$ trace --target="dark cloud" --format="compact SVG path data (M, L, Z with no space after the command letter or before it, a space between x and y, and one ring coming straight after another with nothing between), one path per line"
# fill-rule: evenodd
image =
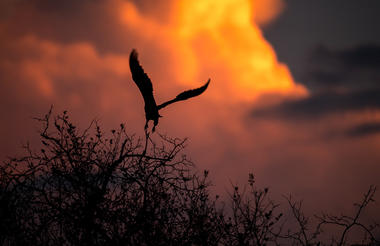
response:
M308 82L305 82L311 90L311 96L302 99L285 101L280 104L267 108L256 109L253 113L253 117L266 117L290 120L311 120L332 115L337 115L349 112L358 112L368 110L380 110L380 45L374 44L366 44L344 49L332 49L326 46L322 45L317 46L310 55L307 75L304 79ZM355 136L374 133L377 128L373 125L369 124L348 130L346 135Z
M375 87L380 88L379 78L380 80L380 45L374 44L367 44L365 45L360 45L346 49L333 50L323 45L317 46L311 53L309 60L309 67L304 79L309 86L315 89L334 89L338 88L342 89L359 89Z
M358 125L346 131L346 135L349 136L354 137L358 137L376 134L380 133L380 123L378 122L369 122L371 123L366 123Z
M365 68L376 69L380 67L380 45L376 44L368 44L364 45L359 45L351 48L338 50L332 50L325 46L321 45L314 49L311 55L311 60L321 63L325 63L329 64L334 63L343 66L347 69L358 69Z
M310 72L309 71L309 76L312 81L317 81L320 83L326 84L331 86L332 85L336 85L340 83L344 80L345 76L344 74L333 72L335 71L329 71L315 70Z
M347 67L352 68L367 68L376 69L380 68L380 45L374 44L369 44L367 45L362 45L355 47L351 49L335 52L335 54Z
M318 94L302 99L286 101L278 105L267 108L256 109L253 113L253 117L271 117L285 119L308 120L312 120L316 118L339 113L339 114L351 111L372 110L380 110L380 89L376 90L371 90L357 91L346 93L331 92Z
M264 29L264 35L274 47L280 60L288 64L296 81L307 84L312 89L308 76L310 71L308 60L312 49L319 45L336 49L352 47L356 47L367 44L380 44L380 33L375 23L380 23L380 16L377 11L380 7L380 1L372 0L364 0L360 1L354 0L337 1L323 0L314 1L294 0L286 0L286 6L285 10L279 18L273 23Z

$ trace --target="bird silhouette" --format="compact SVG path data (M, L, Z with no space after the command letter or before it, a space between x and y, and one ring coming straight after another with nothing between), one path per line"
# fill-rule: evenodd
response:
M145 105L145 112L146 120L145 129L147 129L149 120L152 120L154 123L152 130L153 133L158 123L159 117L163 117L159 114L159 110L173 103L191 98L199 95L203 93L207 88L209 84L210 79L202 86L198 88L190 90L187 90L179 94L173 99L163 103L159 105L156 104L153 93L153 86L151 81L147 74L144 71L138 60L138 56L137 51L133 49L130 55L129 64L133 79L140 91L143 97Z

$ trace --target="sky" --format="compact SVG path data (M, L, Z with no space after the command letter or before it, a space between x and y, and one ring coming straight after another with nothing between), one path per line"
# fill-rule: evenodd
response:
M0 5L0 159L19 154L21 145L27 142L37 143L39 124L32 118L45 115L52 104L56 113L67 109L75 123L84 128L94 119L98 119L105 130L111 130L124 122L130 132L142 136L145 121L143 100L131 77L128 60L131 49L137 49L141 63L153 82L155 97L158 103L165 101L186 89L199 87L211 78L209 87L202 96L163 109L157 131L172 137L188 138L186 152L199 170L208 169L216 191L223 194L232 184L245 184L251 171L255 174L258 185L271 187L273 194L292 194L303 200L307 211L350 212L354 201L359 201L370 185L380 185L380 34L375 26L380 20L377 14L380 4L377 0L352 0L338 1L316 0L179 0L109 0L58 1L38 0L3 0ZM376 217L375 209L365 216ZM380 210L380 204L376 203L375 208Z

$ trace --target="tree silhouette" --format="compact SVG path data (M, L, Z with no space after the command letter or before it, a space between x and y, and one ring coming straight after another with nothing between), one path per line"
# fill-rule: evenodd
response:
M286 197L291 211L289 216L296 220L296 226L288 227L288 221L279 210L279 206L269 198L268 188L260 189L256 187L253 174L249 174L247 187L233 187L228 199L221 202L219 197L211 195L207 170L199 173L183 153L186 140L159 136L159 141L154 141L146 130L144 138L138 138L128 134L123 124L116 130L112 130L108 133L102 131L95 120L88 128L81 131L72 124L66 111L54 117L51 111L45 117L37 119L42 125L40 133L42 148L37 151L28 145L24 146L27 153L23 157L11 159L0 166L0 245L200 245L324 245L350 245L347 235L351 233L351 228L358 227L365 233L362 243L374 245L378 242L375 237L378 228L377 224L367 224L360 221L360 215L373 200L376 188L371 187L353 216L335 216L323 214L319 216L313 233L309 233L309 220L302 212L301 203ZM332 240L325 242L320 237L326 224L344 227L343 231Z

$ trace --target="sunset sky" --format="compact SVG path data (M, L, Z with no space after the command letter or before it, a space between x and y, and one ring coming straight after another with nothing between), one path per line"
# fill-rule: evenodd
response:
M52 104L56 113L67 109L75 123L84 128L94 119L99 119L104 130L115 128L121 123L125 123L129 132L142 136L145 121L143 100L131 77L128 62L129 54L133 48L138 50L140 62L152 80L157 103L168 100L183 90L200 86L211 77L211 82L206 92L198 97L163 109L157 131L172 137L189 138L186 152L200 170L208 169L216 190L222 193L233 183L245 184L249 172L254 172L259 186L269 186L274 194L292 194L303 199L308 210L315 212L322 210L350 212L352 202L359 200L371 184L380 185L380 33L378 29L380 0L348 0L342 1L320 0L114 0L107 1L89 0L50 1L46 0L5 0L0 2L0 154L1 161L20 152L20 146L26 142L36 143L38 124L32 118L47 113Z

